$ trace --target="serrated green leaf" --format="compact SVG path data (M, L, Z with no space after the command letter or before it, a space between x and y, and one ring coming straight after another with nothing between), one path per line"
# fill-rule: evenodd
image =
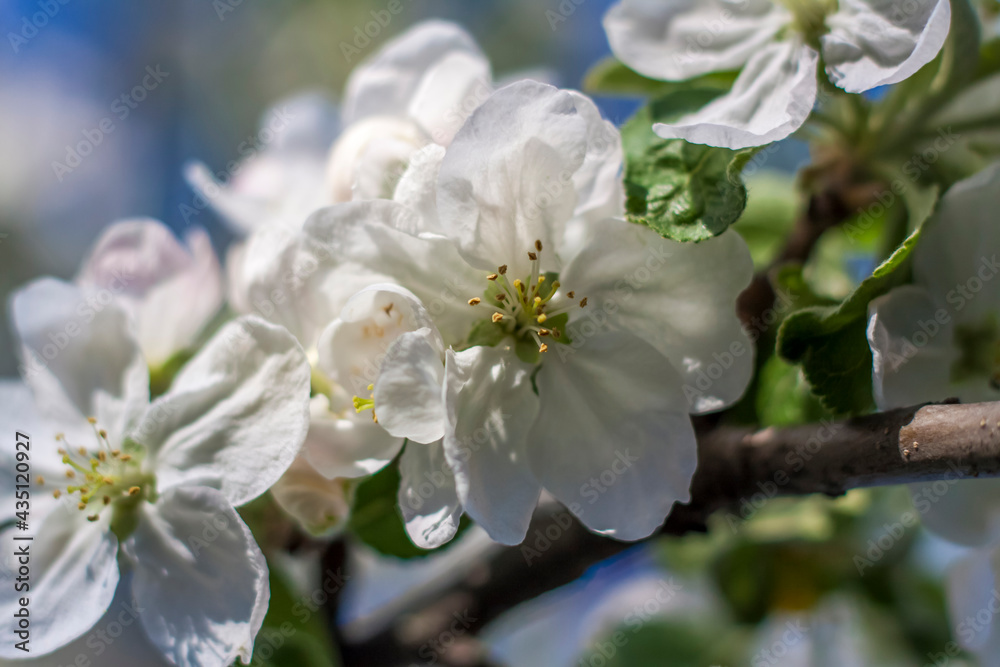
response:
M801 365L807 379L824 406L835 413L860 414L869 411L873 405L871 389L871 373L872 359L866 336L868 303L905 281L910 257L919 239L924 222L929 218L938 199L938 191L935 187L925 190L913 188L903 195L911 225L916 228L899 248L884 262L849 296L838 306L815 306L798 311L787 318L780 327L777 347L779 355L787 361Z
M622 127L622 137L626 158L625 177L626 197L626 216L631 221L648 226L667 238L684 242L703 241L720 234L738 219L746 206L747 192L740 174L757 149L737 151L689 143L679 139L662 139L653 133L652 124L659 122L668 122L705 105L720 94L720 89L693 89L669 93L645 106Z
M738 75L738 71L712 73L686 81L672 82L652 79L636 72L622 63L613 56L609 56L592 67L585 76L583 86L584 91L593 94L611 96L643 97L663 94L669 92L694 88L718 88L722 90L729 90Z
M397 503L397 499L400 479L397 460L387 466L361 483L356 490L348 526L349 530L367 545L384 555L404 559L423 557L433 553L443 551L448 545L432 550L425 550L414 545L407 535ZM459 527L459 534L468 527L469 521L464 516ZM455 544L458 535L448 544Z

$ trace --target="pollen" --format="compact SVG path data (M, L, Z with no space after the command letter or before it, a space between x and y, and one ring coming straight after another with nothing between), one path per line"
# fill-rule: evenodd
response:
M492 316L492 321L493 323L497 323L501 322L504 318L503 314L501 313L494 313Z
M476 297L469 299L468 304L471 306L475 306L481 303L481 299L479 297Z
M54 490L52 495L55 499L59 499L60 498L62 494L61 490L57 489L55 490Z
M45 482L45 480L43 476L42 475L38 475L36 479L36 483L40 486L44 486Z
M495 281L499 278L497 273L492 273L487 276L487 280L491 281Z
M128 489L128 495L131 496L135 496L139 494L141 490L141 488L137 486L133 486Z
M549 347L547 344L543 343L539 348L539 352L544 353L548 351Z
M88 417L87 420L91 425L96 425L97 421L95 417Z

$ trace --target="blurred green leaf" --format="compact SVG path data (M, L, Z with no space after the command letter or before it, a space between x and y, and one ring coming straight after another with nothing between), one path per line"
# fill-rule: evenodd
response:
M724 91L730 89L739 71L712 73L686 81L672 82L652 79L636 72L622 63L613 56L609 56L592 67L584 77L583 88L585 92L598 95L640 97L659 95L678 90L684 90L692 88L717 88Z
M909 217L915 230L897 250L839 306L806 308L793 314L784 321L779 331L778 352L787 361L801 365L807 379L825 407L836 413L861 414L872 409L871 376L872 359L866 336L868 303L905 281L910 256L919 239L923 223L930 217L938 198L937 187L926 189L910 188L904 195Z
M425 550L414 545L407 535L398 506L397 498L400 479L397 462L395 461L361 483L356 490L348 528L367 545L384 555L404 559L422 557L441 551L457 541L458 536L446 545L434 550ZM459 528L459 535L471 524L464 515Z
M741 177L742 170L755 153L756 148L737 151L689 143L678 139L662 139L652 131L653 124L678 118L685 113L702 107L720 94L718 89L692 89L668 93L640 109L622 128L622 139L626 158L625 177L627 218L631 221L649 226L664 237L684 242L697 242L719 235L740 217L747 203L747 191Z
M796 214L799 207L799 195L796 189L794 176L783 172L769 171L760 173L746 179L746 187L748 191L748 200L744 212L733 227L746 241L755 265L760 270L769 266L781 250L794 224Z

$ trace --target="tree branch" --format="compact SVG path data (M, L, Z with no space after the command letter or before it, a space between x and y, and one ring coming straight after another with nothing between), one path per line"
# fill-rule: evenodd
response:
M707 518L715 511L738 508L743 502L756 498L820 493L837 496L851 489L945 479L1000 476L1000 403L960 405L955 403L912 407L845 421L760 430L719 427L699 435L699 465L692 482L690 503L675 506L660 533L677 535L705 529ZM504 612L547 591L572 582L592 565L632 546L593 534L560 511L537 514L522 546L503 549L473 577L451 584L447 591L436 591L410 609L409 616L426 612L450 620L441 607L452 600L457 612L475 619L467 629L470 636ZM403 637L395 625L364 641L344 647L345 667L373 664L404 665L423 660L417 649L434 640L441 630L429 622L427 635ZM447 652L439 657L442 665L486 665L465 643L462 653Z

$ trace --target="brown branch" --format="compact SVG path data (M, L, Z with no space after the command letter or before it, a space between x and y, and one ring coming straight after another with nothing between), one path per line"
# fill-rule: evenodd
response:
M660 532L675 535L704 530L709 516L718 510L739 510L741 504L752 499L820 493L835 496L854 488L891 485L930 480L1000 476L1000 403L963 405L955 404L919 406L849 420L758 431L721 427L699 435L699 464L691 488L691 503L676 506ZM472 576L417 602L408 617L423 613L449 620L451 611L476 619L467 628L470 637L504 612L547 591L572 582L589 567L632 546L592 534L561 510L536 515L523 545L503 549ZM393 625L365 641L342 647L345 667L375 664L406 665L427 660L417 652L441 632L436 623L427 623L428 633L416 636ZM486 665L475 645L465 642L462 651L450 651L436 657L442 665Z

